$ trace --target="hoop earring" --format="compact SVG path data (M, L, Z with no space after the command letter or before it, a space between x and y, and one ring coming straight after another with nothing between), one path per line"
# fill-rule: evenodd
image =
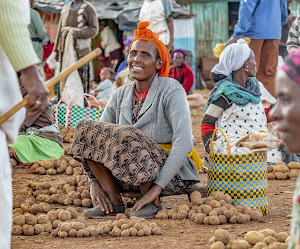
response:
M248 72L249 72L248 66L245 66L245 71Z

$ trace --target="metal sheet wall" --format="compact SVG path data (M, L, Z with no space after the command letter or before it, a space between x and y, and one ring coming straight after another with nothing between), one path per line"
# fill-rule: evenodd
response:
M191 9L192 13L196 15L194 22L195 22L195 28L196 50L196 55L197 63L199 63L201 57L214 58L212 51L214 47L217 43L226 42L228 39L228 2L223 0L218 0L216 1L198 1L192 2Z

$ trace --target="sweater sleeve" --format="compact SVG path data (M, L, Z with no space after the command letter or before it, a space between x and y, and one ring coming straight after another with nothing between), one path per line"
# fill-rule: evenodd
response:
M184 72L184 77L182 85L186 92L187 95L190 91L194 83L194 75L192 70L188 67L187 66Z
M224 95L218 99L210 104L207 109L204 115L204 117L201 126L201 132L205 151L209 154L210 148L210 141L213 133L215 129L215 124L218 119L226 109L228 109L231 105L231 104Z
M106 106L104 111L101 116L100 121L105 122L116 124L116 110L118 98L117 97L118 90L114 91Z
M240 9L239 13L238 22L235 27L233 37L240 38L245 37L248 31L251 27L253 19L253 15L258 4L259 0L248 0L246 1L240 1Z
M15 71L19 71L23 69L27 68L40 62L33 48L28 29L26 24L23 17L22 19L23 13L21 7L18 1L4 0L0 0L0 43L4 51L13 67Z
M300 46L299 41L299 34L300 20L300 16L298 16L292 25L290 29L288 34L287 45L287 49L289 53L294 51Z
M44 30L44 25L42 20L38 12L36 11L32 11L34 12L31 12L33 16L32 17L32 21L36 32L39 39L42 41L45 39L46 35L45 31Z
M167 159L158 176L154 183L164 188L179 171L187 157L188 153L192 152L193 146L193 141L191 119L190 114L189 107L184 90L180 87L172 91L167 95L165 97L165 112L167 116L173 131L172 144L172 148Z
M74 32L74 38L77 39L86 39L93 38L98 34L99 28L97 15L95 9L90 5L89 4L86 8L86 12L84 16L86 20L87 25L78 31Z

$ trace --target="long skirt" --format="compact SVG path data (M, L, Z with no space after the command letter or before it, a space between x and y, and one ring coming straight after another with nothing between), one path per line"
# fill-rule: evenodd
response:
M34 135L19 135L15 143L8 146L13 150L13 151L17 159L22 163L28 163L35 162L39 160L48 160L52 158L60 158L63 154L63 150L60 144L52 140Z
M150 181L155 181L168 157L168 152L164 151L157 143L137 129L132 126L124 126L86 119L79 122L76 127L74 141L68 154L81 158L86 172L91 180L97 180L85 160L86 159L101 163L110 170L112 174L120 183L122 190L138 190L138 186L142 183ZM175 175L168 185L162 191L162 195L187 194L191 193L193 184L197 181L182 180L179 175Z

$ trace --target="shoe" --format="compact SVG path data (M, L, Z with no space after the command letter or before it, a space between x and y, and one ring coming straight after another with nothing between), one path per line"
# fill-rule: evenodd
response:
M158 207L156 206L152 203L148 203L148 204L144 206L141 210L137 211L135 211L131 212L130 217L134 216L137 217L142 218L146 218L151 219L149 218L154 218L158 211L162 209L162 207L160 206Z
M99 207L95 208L92 208L84 211L84 215L90 218L97 218L105 216L113 216L119 213L124 213L125 209L124 205L119 205L121 206L113 206L113 212L108 214L105 213L107 212L103 212Z

